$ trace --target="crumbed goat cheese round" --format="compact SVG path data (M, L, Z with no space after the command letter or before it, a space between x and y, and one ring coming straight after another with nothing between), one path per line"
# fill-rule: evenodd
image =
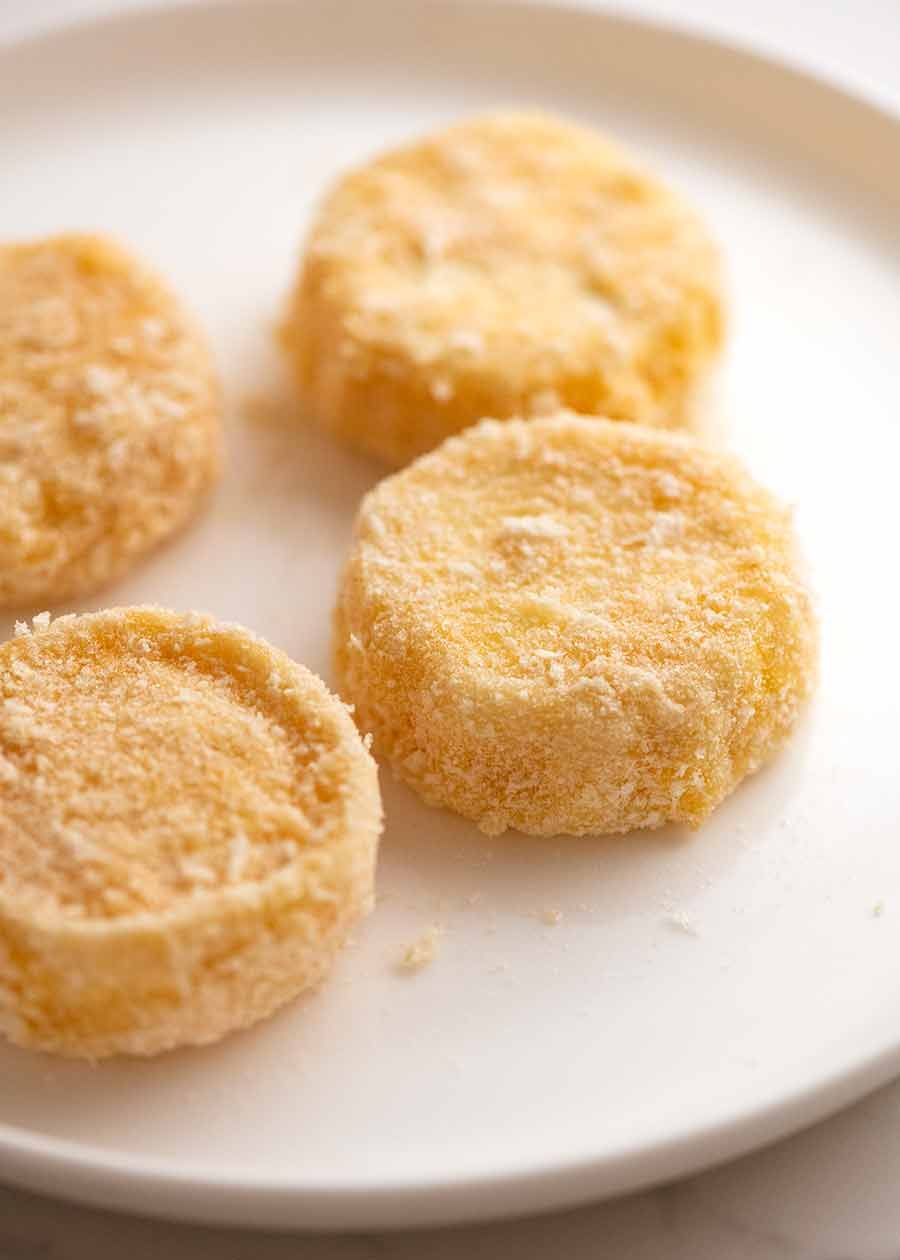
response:
M687 422L693 388L722 342L723 310L718 253L696 213L613 143L582 127L538 113L501 113L469 120L345 174L328 196L312 228L281 334L309 415L340 437L395 464L404 463L487 415L502 417L570 410L674 427Z
M685 435L566 414L527 421L485 421L378 485L362 502L335 612L335 656L338 685L381 756L428 801L472 818L489 834L512 828L535 834L614 833L676 821L696 825L786 739L814 682L817 634L810 599L797 570L789 515L735 460Z
M31 243L0 246L0 607L59 602L98 589L123 574L134 561L187 521L196 511L218 472L220 443L219 390L205 337L162 281L122 248L100 236L68 235Z
M150 1055L179 1045L208 1043L262 1018L324 977L351 925L370 909L381 811L376 769L344 705L315 676L243 628L202 616L140 606L61 618L51 624L45 613L0 647L0 1031L17 1045L93 1059L119 1053Z

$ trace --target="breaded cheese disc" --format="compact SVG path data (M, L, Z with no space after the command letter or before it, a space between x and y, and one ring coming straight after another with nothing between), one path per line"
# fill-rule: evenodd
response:
M282 333L308 413L338 436L395 464L402 464L487 415L502 418L569 409L671 427L686 422L692 388L721 344L723 317L718 254L697 215L614 144L589 130L540 114L501 113L462 123L348 173L334 188L315 221Z
M696 825L785 739L813 682L816 635L810 600L796 571L789 515L735 461L687 436L649 428L563 414L529 421L485 421L380 484L363 500L336 610L335 647L338 684L379 753L429 802L456 810L493 834L510 827L534 834L623 832L673 821Z
M0 1032L21 1046L95 1059L118 1053L149 1055L180 1045L208 1043L264 1017L324 977L350 926L370 909L381 809L375 766L343 705L318 678L241 627L150 606L63 617L48 626L46 613L0 648Z
M0 246L0 606L60 602L106 585L195 514L219 467L219 391L205 337L162 281L121 247L99 236L69 235L26 244Z

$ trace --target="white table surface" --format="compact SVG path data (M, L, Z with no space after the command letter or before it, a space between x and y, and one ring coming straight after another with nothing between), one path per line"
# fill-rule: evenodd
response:
M900 1260L900 1085L898 1081L818 1127L729 1165L662 1188L572 1212L519 1222L452 1230L347 1237L295 1236L200 1228L140 1220L74 1206L0 1186L0 1260L137 1260L164 1255L167 1260L382 1260L485 1260L510 1256L520 1260L572 1260L740 1260ZM643 0L621 0L613 7L736 38L838 78L900 107L900 0ZM0 38L69 20L83 12L114 7L113 0L0 0ZM148 0L117 0L120 8Z

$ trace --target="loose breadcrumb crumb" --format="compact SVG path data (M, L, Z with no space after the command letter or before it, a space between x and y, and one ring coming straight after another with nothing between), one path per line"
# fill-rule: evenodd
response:
M684 911L674 910L666 914L665 919L666 924L678 931L690 936L696 937L700 935L696 922L693 916Z
M415 941L405 947L397 965L399 970L407 972L415 972L433 963L437 955L439 946L439 940L443 933L442 929L438 925L433 925Z

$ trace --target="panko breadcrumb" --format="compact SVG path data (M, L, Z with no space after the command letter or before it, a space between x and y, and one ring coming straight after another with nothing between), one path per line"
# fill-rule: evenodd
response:
M381 809L375 766L344 707L314 675L239 626L219 623L206 616L142 607L36 621L0 648L0 1032L19 1045L95 1060L116 1053L150 1055L179 1045L206 1043L260 1019L324 977L353 923L370 909Z
M486 415L505 417L552 412L560 408L665 426L685 424L694 387L721 345L724 314L718 254L697 214L614 144L589 130L542 114L509 112L476 118L388 154L344 176L328 196L313 226L281 334L310 416L340 437L395 464L403 464Z
M441 929L433 925L416 940L405 947L399 959L398 966L400 970L408 973L418 971L432 964L437 956Z
M196 511L219 470L219 391L205 337L161 280L122 248L101 236L68 235L31 243L0 246L0 606L60 602L98 589L121 575L135 560L185 523Z
M335 612L335 661L341 694L353 703L360 728L375 733L374 750L429 802L456 810L492 834L511 827L528 833L614 833L676 821L694 826L785 740L813 683L817 639L809 597L797 573L790 516L732 458L682 434L562 414L532 421L485 421L378 485L362 502Z

